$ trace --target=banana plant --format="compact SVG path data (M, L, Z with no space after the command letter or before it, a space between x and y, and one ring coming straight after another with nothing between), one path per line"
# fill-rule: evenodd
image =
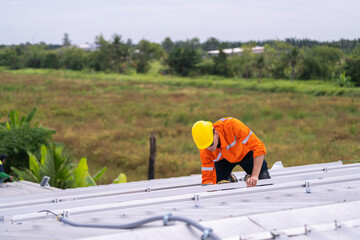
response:
M27 175L31 177L29 180L33 180L36 182L40 182L44 176L50 177L49 183L51 186L58 187L62 188L69 187L69 177L71 173L71 158L67 154L63 153L63 146L57 146L53 144L48 148L44 145L41 146L41 155L40 162L32 152L28 152L29 158L29 169L26 169Z
M125 183L127 182L127 178L125 174L124 173L120 173L117 178L112 182L116 184L121 183Z
M0 124L1 126L6 127L7 130L14 128L16 129L19 128L25 124L30 124L37 110L36 106L35 108L31 109L33 110L26 116L24 116L20 119L18 111L14 110L11 110L9 114L9 120L8 122L4 122ZM36 127L38 126L38 122L37 121L34 125L34 127Z
M46 176L50 177L49 184L54 187L64 188L71 188L93 186L97 186L96 181L100 179L106 171L107 167L104 167L91 177L89 171L86 157L81 158L77 165L72 163L72 159L67 154L63 152L63 146L53 144L48 147L42 145L40 151L41 155L39 160L32 152L28 152L29 160L29 167L22 170L12 167L12 169L18 177L23 180L27 180L40 183L43 177ZM125 183L127 179L125 174L121 173L112 183Z
M86 158L82 158L77 166L72 163L71 157L63 152L63 146L53 144L48 147L44 145L41 146L41 153L40 160L32 153L28 151L29 161L29 169L20 170L15 168L11 169L22 179L40 183L43 177L46 176L50 177L49 182L50 186L62 188L81 187L94 186L96 185L95 181L101 178L107 169L105 167L92 177L88 171L88 167Z
M96 180L100 179L107 169L108 168L104 167L96 174L92 177L88 171L87 159L84 156L80 161L77 167L72 171L73 183L75 183L75 187L79 187L96 186Z

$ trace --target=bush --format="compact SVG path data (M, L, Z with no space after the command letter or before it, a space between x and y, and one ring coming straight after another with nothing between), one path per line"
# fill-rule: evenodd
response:
M345 71L337 78L335 78L335 80L338 84L341 87L345 87L349 88L354 87L355 84L352 82L351 81L351 77L345 75Z
M41 64L42 69L43 68L47 68L58 69L59 67L59 56L55 53L54 53L51 52L46 54Z
M24 66L23 48L22 48L18 46L16 47L8 47L1 49L0 54L0 65L9 67L11 69L16 69L23 68Z
M50 144L48 147L42 145L40 150L41 154L39 159L32 153L28 151L29 159L29 168L25 168L19 169L12 166L12 169L20 179L22 179L34 182L40 183L43 177L46 176L50 177L49 184L51 186L65 189L66 188L84 187L96 185L95 181L99 179L106 171L106 167L105 167L92 177L88 171L88 167L86 158L82 158L77 166L73 163L73 159L70 155L63 151L63 146L61 145Z
M28 114L30 115L25 116L20 119L17 111L12 110L9 115L9 121L3 122L0 123L0 152L6 154L8 157L9 161L6 161L5 166L6 171L10 170L9 164L17 168L28 167L28 162L29 158L27 152L28 151L34 152L35 154L40 155L39 150L41 145L48 145L49 140L51 140L53 135L55 131L36 126L39 124L31 125L31 121L34 116L37 109L35 108Z
M227 57L226 52L225 54L221 48L220 51L218 55L213 57L214 66L213 73L217 75L228 77L230 76L230 71L227 60Z
M192 50L184 48L177 48L170 52L170 53L167 60L167 64L168 64L171 70L172 70L176 73L182 76L188 76L189 74L197 69L196 65L200 62L201 59L199 54L194 50Z
M303 71L300 77L302 79L315 79L330 80L332 74L339 64L341 59L343 55L339 49L332 48L325 46L320 46L306 50L306 55L303 62Z
M75 70L82 70L86 65L86 54L84 50L76 48L77 47L70 47L65 49L64 49L62 53L61 52L60 64L61 68Z
M213 60L209 59L205 59L207 60L204 60L197 65L198 70L200 75L212 75L213 73L214 68L214 64Z
M32 45L34 46L29 46L25 49L24 58L25 66L31 68L40 68L43 61L46 53L45 48L47 46L43 45Z
M351 81L358 87L360 86L360 56L357 57L349 58L346 60L345 70L348 75L349 76L351 77Z

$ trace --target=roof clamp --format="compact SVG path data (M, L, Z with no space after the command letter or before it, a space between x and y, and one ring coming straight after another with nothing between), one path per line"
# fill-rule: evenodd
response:
M200 195L199 194L195 194L194 197L195 208L196 208L200 207L201 203L200 205Z
M146 192L151 192L151 188L149 187L147 187L145 191Z
M166 214L163 219L163 225L165 226L174 225L175 223L176 222L172 221L168 219L173 215L170 213L168 214Z
M66 218L68 218L70 214L71 213L67 210L63 210L63 213L61 215Z
M203 232L203 235L201 237L202 240L206 240L209 236L211 232L212 233L213 230L210 228L205 228Z
M310 233L311 232L311 228L308 227L306 223L304 226L305 234L306 235Z
M328 172L328 167L324 167L323 171L326 172Z
M305 181L306 193L311 193L311 186L310 181Z
M334 221L335 225L335 230L337 230L341 228L341 224L339 224L337 220Z

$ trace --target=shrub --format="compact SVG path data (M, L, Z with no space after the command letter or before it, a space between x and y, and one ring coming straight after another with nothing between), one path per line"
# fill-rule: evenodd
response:
M61 68L75 70L82 70L86 65L86 54L84 50L76 48L77 47L70 47L63 49L60 56L60 64Z
M27 152L28 151L33 152L39 156L39 150L41 145L48 145L49 140L51 140L53 135L55 131L44 128L38 126L38 122L32 125L31 122L35 114L37 109L35 108L26 116L24 116L20 119L18 112L16 110L12 110L9 115L9 121L3 122L0 123L0 152L5 153L8 157L9 161L5 162L5 168L8 172L11 169L7 166L10 164L17 168L27 167L29 158Z
M345 75L345 70L339 77L335 79L339 86L342 87L348 87L346 88L354 87L355 83L351 82L351 77Z
M350 77L351 77L351 81L358 87L360 86L360 57L358 56L359 57L348 58L346 61L345 70Z
M196 70L196 66L200 61L200 55L194 50L192 50L184 48L177 48L170 52L170 53L167 60L167 63L172 70L176 73L182 76L188 76L192 71Z
M40 150L41 154L39 159L32 153L28 151L29 159L29 168L23 168L19 169L14 167L12 169L20 179L22 179L34 182L40 183L43 177L46 176L50 177L49 184L54 187L63 188L95 186L96 185L95 181L99 179L106 172L106 167L102 168L99 172L92 177L88 171L88 167L86 158L82 158L77 166L73 163L73 159L70 155L63 151L63 146L61 145L50 144L48 147L42 145Z

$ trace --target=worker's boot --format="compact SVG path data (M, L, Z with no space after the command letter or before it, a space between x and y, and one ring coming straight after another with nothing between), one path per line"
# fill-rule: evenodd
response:
M259 177L259 179L270 179L271 178L268 170L263 170L265 171L260 172Z
M264 171L260 172L259 176L259 180L262 179L269 179L271 178L268 170L262 170ZM250 174L246 174L244 178L245 183L250 176L251 176Z
M218 184L230 183L230 181L226 180L222 180L217 183Z
M245 181L246 182L248 178L250 178L251 175L250 174L246 174L243 179L243 181Z
M238 182L238 180L234 174L232 173L231 173L228 178L227 180L222 180L217 183L220 184L234 182Z
M233 173L231 173L228 179L230 182L238 182L238 179L236 177Z

